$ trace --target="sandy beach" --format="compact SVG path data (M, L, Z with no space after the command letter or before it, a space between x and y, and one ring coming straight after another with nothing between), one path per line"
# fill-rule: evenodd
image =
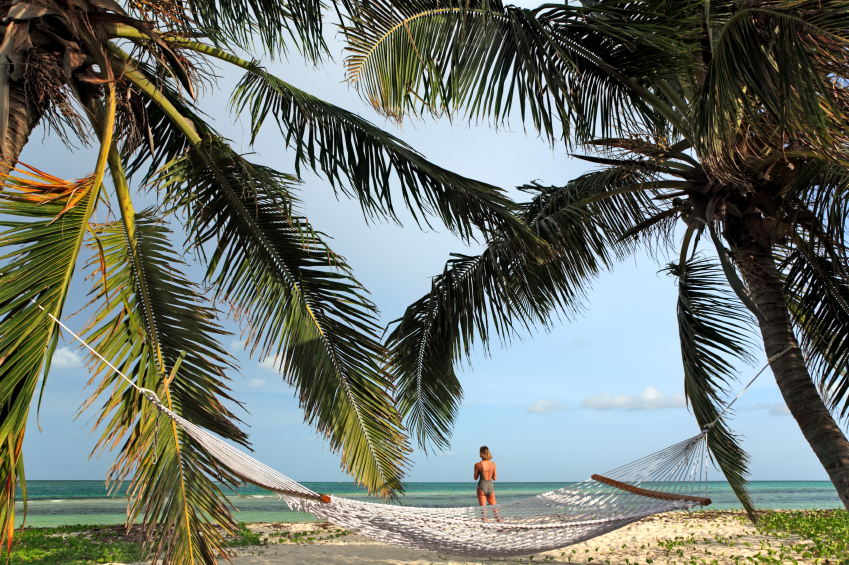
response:
M719 565L751 562L747 557L760 561L756 555L772 557L765 562L791 561L790 556L799 563L814 563L802 557L803 546L810 543L795 536L783 537L762 534L737 512L702 512L689 515L685 513L671 513L648 518L633 525L580 544L530 557L470 559L444 556L434 553L413 551L375 542L363 537L346 533L329 524L313 523L265 523L249 525L253 531L263 534L269 545L240 548L233 560L234 565L298 565L302 564L355 565L377 564L390 565L413 564L420 565L437 563L446 565L500 561L522 563L536 562L603 565L700 564ZM281 541L281 532L300 533L304 542Z

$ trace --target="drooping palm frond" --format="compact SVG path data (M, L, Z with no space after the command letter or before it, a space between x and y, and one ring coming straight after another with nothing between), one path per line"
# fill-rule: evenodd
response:
M343 191L358 198L367 215L381 214L396 218L389 181L393 174L398 179L405 203L417 221L427 222L426 213L438 216L449 229L465 238L472 237L473 228L477 227L485 234L506 228L516 230L513 202L497 187L461 176L431 163L405 143L353 113L323 101L286 83L251 62L248 71L234 91L231 103L238 114L249 111L252 123L252 143L266 119L274 118L288 145L294 146L296 171L300 176L300 167L304 162L316 171L321 170L334 186L340 185ZM354 190L352 195L344 181Z
M197 26L205 32L210 39L225 45L232 45L248 50L254 49L258 43L270 56L284 55L291 45L286 39L292 39L297 48L310 60L317 62L328 53L323 34L323 17L328 5L321 0L298 0L283 2L272 0L216 0L211 2L200 0L189 0L185 5L188 12L195 18Z
M225 438L247 446L247 436L236 427L233 415L221 401L233 401L228 392L224 370L232 366L217 339L226 335L215 322L216 313L180 271L184 265L172 248L169 231L150 211L135 215L132 240L121 221L97 226L94 231L93 301L99 308L85 329L86 339L97 351L141 387L154 391L173 412ZM166 562L213 563L226 549L222 533L236 529L230 506L213 477L230 486L238 482L136 390L100 360L92 359L93 372L103 377L85 406L93 405L104 394L108 395L96 419L95 428L105 424L95 450L113 449L121 443L120 454L110 469L109 480L118 485L129 479L129 524L142 514L145 548L154 559L163 558ZM137 259L132 258L131 244L135 249Z
M849 268L847 263L846 226L849 215L849 200L847 194L849 179L845 168L818 159L808 161L798 167L793 182L784 189L781 213L787 215L789 219L785 243L779 250L780 264L778 268L785 280L785 296L790 316L807 359L807 364L825 402L836 418L846 418L849 413L849 383L846 379L846 372L849 361L849 346L845 339L849 326L849 290L847 283Z
M792 234L795 245L803 248L809 253L824 253L843 266L849 264L846 227L849 219L849 173L846 168L820 159L808 159L794 167L793 182L787 185L782 194L782 206L775 211L788 218L787 235Z
M430 292L410 306L387 337L387 345L393 350L392 369L397 388L396 397L407 425L424 450L430 445L443 450L447 445L463 392L454 370L455 364L468 356L477 337L486 349L494 334L506 342L520 329L528 330L534 326L547 327L557 311L569 316L580 311L585 293L598 273L634 249L634 240L621 238L628 230L644 221L656 209L645 193L657 184L653 175L628 169L612 168L582 176L563 187L521 186L535 197L523 207L521 219L546 245L535 250L504 236L493 239L481 254L473 257L454 255L441 274L433 279Z
M122 20L140 28L167 31L179 36L206 37L218 45L250 51L258 48L273 57L287 54L293 45L308 59L317 63L328 53L323 33L323 18L329 6L321 0L303 0L280 2L269 0L216 0L209 2L190 0L183 2L128 2L126 13L118 4L108 0L97 0L90 3L100 7L115 7L117 13L132 17ZM122 21L116 17L109 21Z
M736 378L736 372L728 357L747 362L751 362L751 316L728 288L721 269L697 254L683 265L672 263L665 270L677 278L679 292L677 309L679 333L685 381L685 394L700 427L704 428L720 416L719 408L723 402L721 395L727 392L726 385ZM739 439L730 429L726 422L728 413L709 430L708 444L714 460L721 470L751 519L756 520L754 504L748 494L746 477L748 465L748 456L739 444Z
M849 20L844 3L838 0L809 0L796 2L757 1L739 5L735 2L718 2L712 7L723 11L723 17L718 20L704 82L693 107L694 138L701 158L717 164L764 157L763 145L777 139L794 138L794 145L773 148L784 158L788 151L812 151L844 162L848 131L845 116L849 101L843 84L849 76ZM741 148L740 127L742 122L749 131L743 139L747 145Z
M43 387L49 374L51 359L60 338L58 329L47 313L60 319L88 223L96 203L93 176L73 183L31 169L20 176L4 178L0 193L0 243L2 267L0 271L0 469L3 479L0 489L0 544L11 545L15 515L16 486L21 486L26 505L26 489L21 448L28 414L40 379Z
M341 451L343 468L373 493L391 497L402 488L403 466L408 448L394 404L387 391L392 385L382 369L386 354L377 337L376 310L342 258L333 253L305 219L292 214L288 184L295 179L249 162L214 140L191 150L165 168L159 181L167 203L185 209L187 230L198 251L206 251L207 279L214 285L217 297L230 303L238 317L246 323L247 342L260 357L273 356L287 382L296 388L307 421L325 435L334 451Z
M408 112L464 110L470 119L490 118L499 124L517 110L548 138L585 141L596 135L615 135L629 128L646 127L653 131L658 127L657 109L645 99L656 96L646 89L645 78L659 75L688 53L674 33L657 33L661 21L665 30L686 29L687 16L672 3L644 2L599 2L590 6L544 5L534 11L492 2L421 0L401 4L380 0L357 3L344 27L350 55L346 61L349 79L379 111L398 119ZM665 13L652 12L663 3ZM633 75L639 75L638 83L630 80ZM669 24L682 18L681 25Z
M252 143L265 120L271 117L276 121L288 144L295 148L295 171L300 175L303 164L325 173L333 186L359 200L366 215L397 218L390 190L390 181L393 176L399 180L405 204L419 223L428 223L427 215L437 215L449 229L467 239L473 236L474 227L485 233L498 229L520 230L512 213L516 205L497 187L458 175L431 163L405 143L355 114L325 102L284 82L257 65L210 46L182 39L176 45L212 55L249 70L233 92L232 104L238 115L248 109L252 119ZM149 101L136 112L142 115L147 134L124 146L125 159L132 157L128 169L131 174L145 166L150 172L183 152L191 143L156 103ZM171 82L158 78L149 66L133 61L134 67L151 83L157 83L161 96L192 124L193 131L201 137L220 137L203 119L191 104L181 99Z
M143 171L141 182L145 183L151 180L161 166L182 154L192 144L157 103L144 94L129 86L138 99L134 115L136 127L143 130L138 138L124 138L121 147L122 160L126 165L126 174L132 176ZM151 66L135 61L135 69L151 82L157 84L160 94L189 121L198 135L223 138L208 122L198 108L191 102L184 99L179 93L173 80L158 76Z
M804 350L811 370L827 406L837 418L846 418L849 413L849 314L849 285L844 268L827 256L797 245L785 255L781 268L785 276L785 295L791 317L798 331L800 344Z

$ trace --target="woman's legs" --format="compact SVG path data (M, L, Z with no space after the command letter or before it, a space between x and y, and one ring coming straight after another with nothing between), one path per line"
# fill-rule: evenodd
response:
M486 499L489 505L495 505L497 504L495 495L493 494L487 496ZM495 517L496 517L498 522L502 521L499 514L498 509L494 510ZM479 494L479 498L480 500L480 496Z
M487 497L478 486L477 491L477 496L479 503L480 507L485 507L487 502ZM487 513L485 509L482 510L483 521L486 522L487 520Z
M492 505L497 505L495 494L485 495L479 487L477 493L478 500L481 507L485 507L487 504ZM484 508L482 511L483 521L486 522L487 520L487 512ZM497 510L493 511L498 522L502 521L499 514Z

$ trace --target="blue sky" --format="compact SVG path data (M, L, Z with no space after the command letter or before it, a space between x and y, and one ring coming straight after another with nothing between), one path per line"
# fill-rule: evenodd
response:
M552 331L525 335L503 348L495 343L488 357L478 350L460 376L465 393L450 452L427 457L415 451L408 475L410 482L469 481L480 444L491 448L502 481L573 481L611 469L697 433L696 421L683 405L683 381L675 317L676 289L671 278L658 272L663 265L640 253L599 278L587 299L587 311L577 319L557 324ZM398 135L438 165L509 190L516 199L523 198L513 187L535 180L557 186L589 169L588 164L569 157L562 146L552 147L515 121L511 130L494 131L487 123L407 122L401 130L376 115L344 82L339 45L334 43L336 61L314 70L295 56L288 62L267 65L272 73L311 93L358 113ZM347 258L381 310L384 323L394 319L429 289L429 277L439 273L450 252L475 253L443 229L423 231L407 216L402 227L389 223L366 225L357 202L335 197L329 182L307 173L301 191L305 215L320 230L332 237L331 248ZM300 481L344 481L338 458L304 421L293 392L263 359L250 359L239 345L239 328L229 321L224 324L234 335L224 343L241 364L241 374L232 374L235 396L245 403L248 413L243 414L257 458ZM83 354L69 341L56 354L42 404L39 431L33 409L24 446L28 479L102 479L114 455L87 458L95 442L89 421L95 413L90 410L74 420L78 408L89 393L83 388L89 377L80 363ZM784 406L770 371L766 371L741 400L732 424L752 457L752 480L824 480L828 479ZM253 148L249 147L249 123L232 121L226 98L241 74L221 67L222 82L200 104L240 152L257 151L254 160L291 172L292 157L270 122ZM58 176L75 179L92 171L96 157L93 150L68 151L57 138L36 129L20 160ZM77 311L85 302L86 285L81 274L76 275L66 313ZM154 201L150 194L138 198L137 210ZM74 329L83 324L84 313L66 322ZM741 380L748 381L757 369L742 367ZM200 270L192 266L190 273L199 281ZM758 368L764 363L762 352L757 352Z

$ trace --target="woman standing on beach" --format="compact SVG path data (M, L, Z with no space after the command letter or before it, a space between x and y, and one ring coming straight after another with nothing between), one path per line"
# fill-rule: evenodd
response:
M497 472L495 463L492 460L492 456L487 446L480 447L480 455L481 461L475 464L474 469L474 479L478 480L477 491L477 495L480 506L495 505L496 501L493 482L497 479ZM500 523L501 520L496 511L496 517ZM486 521L486 515L484 512L484 521Z

